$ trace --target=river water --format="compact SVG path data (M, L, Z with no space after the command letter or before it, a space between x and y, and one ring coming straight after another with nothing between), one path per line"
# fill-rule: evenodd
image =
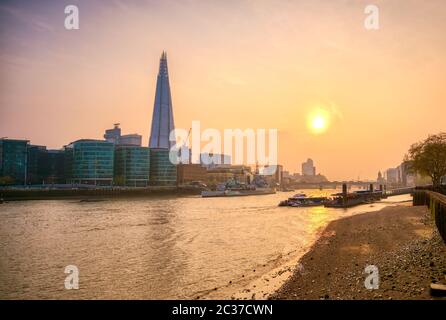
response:
M113 199L97 202L82 202L78 200L30 201L9 202L0 205L0 299L176 299L215 298L227 299L251 282L283 264L299 257L309 248L326 225L332 220L363 212L377 210L402 200L407 200L408 196L392 197L383 202L346 209L277 207L278 202L294 194L282 192L270 195L228 198L162 197L143 199ZM79 290L65 290L64 281L67 276L64 272L66 265L75 265L79 271ZM328 195L335 190L303 190L310 195Z

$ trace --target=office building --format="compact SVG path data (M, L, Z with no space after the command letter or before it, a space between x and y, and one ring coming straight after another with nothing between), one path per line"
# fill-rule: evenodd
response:
M29 142L28 140L24 140L1 138L0 141L0 185L22 185L27 183L27 150Z
M130 134L122 135L121 132L121 128L119 128L120 123L116 123L112 129L108 129L105 131L104 138L107 141L112 143L116 145L126 145L141 146L142 144L142 136L138 134Z
M398 173L398 169L396 168L390 168L386 170L386 180L388 184L392 184L396 185L398 182L398 178L399 174Z
M170 150L166 149L158 149L150 148L150 170L149 181L150 185L167 186L172 186L176 185L177 181L177 170L176 165L171 162L169 156Z
M28 145L27 152L28 159L27 162L27 184L42 184L44 180L46 162L47 160L46 158L47 150L45 146L32 145Z
M114 171L114 185L137 187L147 187L149 182L150 158L149 148L131 145L117 145L115 148Z
M67 182L72 183L98 185L113 185L114 167L114 144L108 141L88 139L82 139L71 143L65 147L66 157L66 166Z
M207 179L207 169L201 165L199 164L181 164L177 165L177 180L179 185L183 184L187 184L187 183L200 181L201 182L205 182Z
M307 159L307 161L303 163L302 164L302 175L305 176L315 176L316 174L316 169L315 167L312 159Z

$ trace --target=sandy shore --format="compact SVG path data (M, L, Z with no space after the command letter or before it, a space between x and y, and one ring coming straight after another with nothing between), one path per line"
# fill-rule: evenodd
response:
M428 290L431 282L445 283L446 269L446 246L439 236L431 221L428 211L425 207L413 207L408 203L396 206L387 207L379 211L352 216L331 222L309 252L300 259L292 275L280 289L268 297L272 299L433 299ZM364 284L367 275L365 269L367 265L375 265L379 272L379 289L367 289Z

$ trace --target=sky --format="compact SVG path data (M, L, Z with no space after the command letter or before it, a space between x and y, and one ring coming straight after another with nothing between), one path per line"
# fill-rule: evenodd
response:
M296 1L276 0L176 1L134 0L120 1L76 0L33 1L0 1L0 137L25 138L36 144L56 149L80 138L102 138L104 131L118 121L124 133L140 133L146 146L148 142L159 58L163 50L167 50L175 124L177 128L190 129L193 120L201 121L201 129L250 128L278 129L278 160L289 172L301 172L301 163L308 158L314 159L317 170L332 180L376 178L378 170L398 166L411 144L446 129L446 36L446 0L390 0L384 1L320 0ZM368 30L364 27L365 7L374 3L379 9L379 30ZM71 4L79 7L79 30L66 30L64 7Z

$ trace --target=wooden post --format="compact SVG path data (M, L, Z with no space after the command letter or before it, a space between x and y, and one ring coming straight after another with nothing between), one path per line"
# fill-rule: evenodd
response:
M344 183L342 185L342 200L343 198L342 202L343 206L345 206L347 201L347 185L348 184Z

